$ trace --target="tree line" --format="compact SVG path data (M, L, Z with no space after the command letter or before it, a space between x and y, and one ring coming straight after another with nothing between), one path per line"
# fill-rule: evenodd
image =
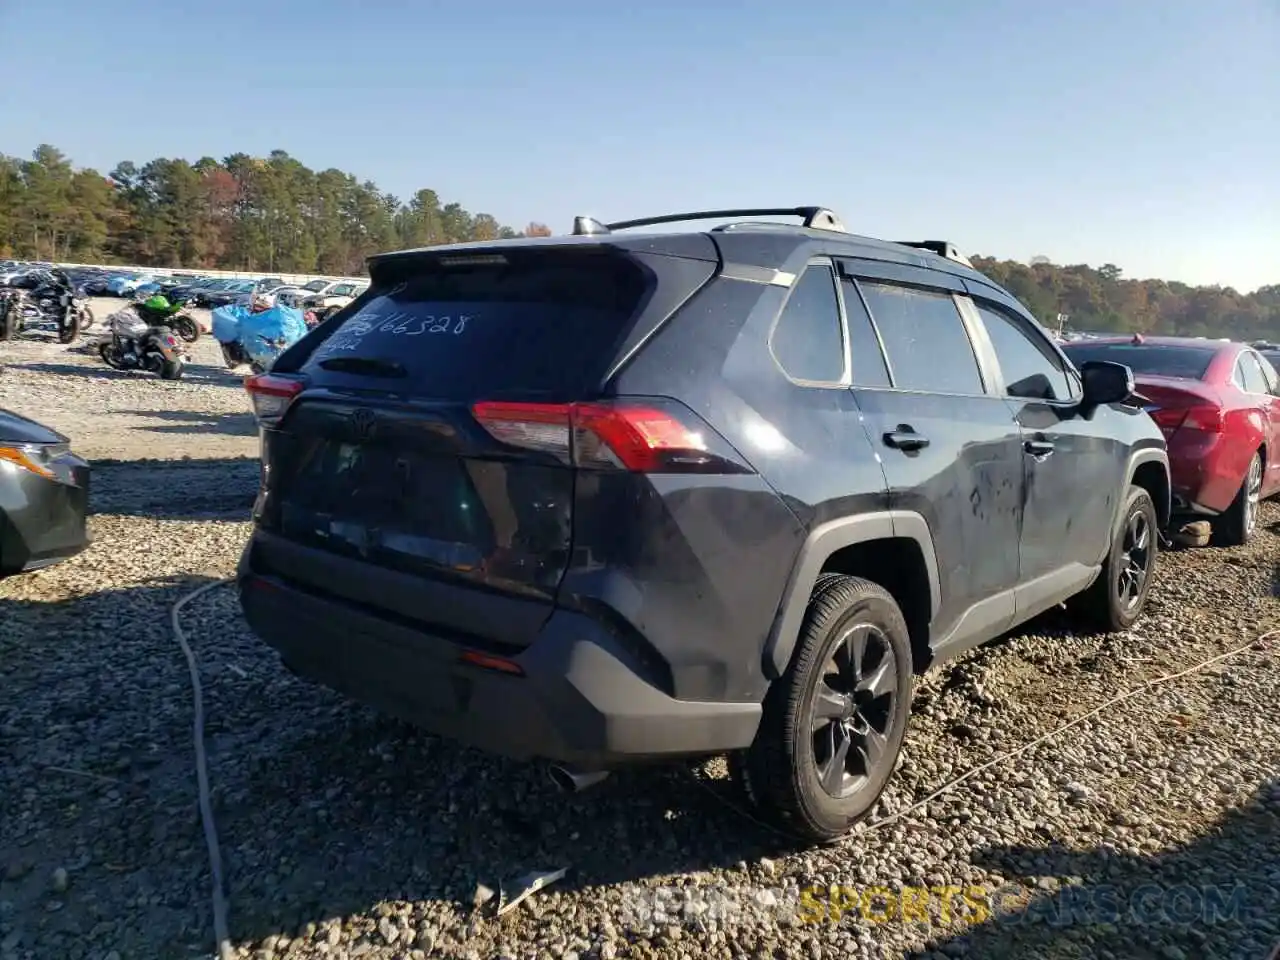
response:
M444 203L434 190L421 189L405 202L375 184L334 168L316 172L280 149L261 159L237 152L221 160L154 159L141 166L125 160L107 173L77 167L56 147L41 144L27 161L0 155L0 257L94 263L338 275L360 275L368 255L387 250L461 241L550 235L546 225L532 222L519 232L486 213L472 213L456 202ZM1126 279L1118 266L1056 265L1039 256L1027 263L976 256L974 265L1012 292L1046 325L1055 329L1063 315L1068 329L1280 340L1280 285L1270 285L1246 295L1223 286L1192 286L1172 281Z
M1187 336L1224 337L1247 341L1263 339L1280 340L1280 284L1267 285L1247 295L1225 286L1193 286L1174 281L1126 279L1119 266L1057 265L1037 256L1029 263L974 256L974 266L1016 296L1047 327L1089 332L1113 332Z
M105 175L93 169L77 169L58 148L41 144L27 161L0 155L0 256L51 261L338 275L359 275L369 254L393 249L454 242L551 234L545 225L533 222L519 232L486 213L472 213L457 202L445 202L431 189L420 189L407 202L381 190L375 183L336 169L316 172L280 149L263 159L236 152L220 161L207 156L194 163L161 157L140 165L124 160Z

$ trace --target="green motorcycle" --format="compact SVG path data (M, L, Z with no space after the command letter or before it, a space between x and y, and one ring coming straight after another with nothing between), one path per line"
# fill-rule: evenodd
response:
M195 320L185 312L182 304L173 304L164 295L156 294L144 301L136 303L135 307L140 317L150 326L164 326L170 329L185 342L194 343L199 339L200 329Z

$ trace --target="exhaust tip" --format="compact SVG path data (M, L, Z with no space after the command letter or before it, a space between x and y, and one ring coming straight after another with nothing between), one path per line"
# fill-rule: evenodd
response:
M609 771L575 771L559 766L550 766L548 773L549 777L554 785L562 792L568 794L579 793L604 781L609 775Z

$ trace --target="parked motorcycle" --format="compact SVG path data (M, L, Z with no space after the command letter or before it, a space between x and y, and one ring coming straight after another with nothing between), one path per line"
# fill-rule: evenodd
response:
M107 329L98 345L99 354L108 366L122 370L142 370L155 373L165 380L177 380L183 375L186 360L180 340L165 326L148 324L134 308L127 308L108 317Z
M151 326L166 326L186 342L193 343L199 339L200 329L195 320L186 312L181 304L173 304L163 295L157 294L144 301L135 302L134 306L141 318Z
M23 295L21 291L10 289L0 290L0 341L11 340L24 329L25 324L22 306Z
M84 301L82 293L75 288L65 273L56 269L48 282L30 291L12 290L6 300L6 321L0 335L9 340L28 325L34 323L56 323L59 343L70 344L77 340L81 332L91 326L95 320L93 312ZM18 321L12 320L16 312Z

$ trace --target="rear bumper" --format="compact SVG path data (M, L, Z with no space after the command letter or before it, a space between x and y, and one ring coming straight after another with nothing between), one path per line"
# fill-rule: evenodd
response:
M86 518L89 490L89 467L78 458L67 457L60 466L68 476L56 480L23 471L6 464L0 464L0 576L43 568L79 554L89 545Z
M533 644L510 658L524 673L517 676L459 661L468 647L251 570L252 542L242 558L238 575L241 604L251 629L279 652L285 664L296 673L427 730L491 752L521 759L542 759L586 769L603 769L641 761L713 754L746 747L753 741L762 711L759 703L694 702L674 699L642 678L627 662L627 654L598 623L583 615L556 609Z

